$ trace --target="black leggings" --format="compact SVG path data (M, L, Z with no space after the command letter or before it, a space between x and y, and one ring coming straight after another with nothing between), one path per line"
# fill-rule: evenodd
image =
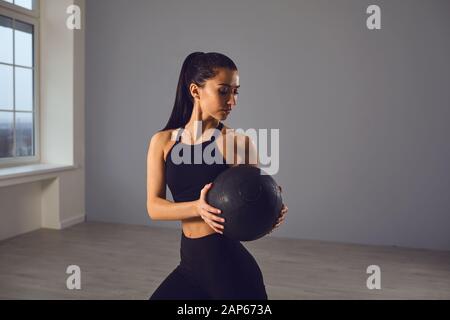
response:
M180 254L181 260L179 264L160 285L152 295L149 300L185 300L208 299L241 299L268 300L261 271L255 259L239 241L230 239L218 233L214 233L198 238L188 238L181 231L181 243Z

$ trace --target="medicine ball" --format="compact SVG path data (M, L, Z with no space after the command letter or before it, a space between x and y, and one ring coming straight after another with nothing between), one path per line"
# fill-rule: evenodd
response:
M223 234L232 239L243 241L251 241L260 238L269 232L278 219L282 206L281 192L275 180L269 175L263 173L263 170L254 166L244 165L233 166L219 174L213 182L212 188L208 192L206 198L207 203L214 207L219 208L222 212L219 216L225 218Z

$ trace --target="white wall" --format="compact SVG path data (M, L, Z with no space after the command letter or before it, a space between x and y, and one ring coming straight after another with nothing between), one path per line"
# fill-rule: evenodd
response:
M59 229L84 221L85 213L84 186L85 182L84 159L84 51L84 20L81 30L70 31L66 26L66 8L71 4L79 5L84 19L85 7L85 0L41 0L40 16L41 14L40 37L41 41L40 64L41 75L40 82L40 117L42 163L75 166L72 169L17 178L2 179L0 185L0 220L0 240L44 227Z
M87 24L87 140L87 220L169 226L179 228L180 222L150 221L146 209L146 154L150 137L166 124L172 109L181 65L185 57L193 51L219 51L231 57L239 69L241 88L237 106L224 123L235 128L280 128L280 168L274 179L283 187L283 197L289 209L285 223L271 235L295 238L450 250L450 151L448 140L450 136L450 63L450 0L417 0L377 1L382 11L382 30L368 30L366 9L373 2L361 0L188 0L88 0Z

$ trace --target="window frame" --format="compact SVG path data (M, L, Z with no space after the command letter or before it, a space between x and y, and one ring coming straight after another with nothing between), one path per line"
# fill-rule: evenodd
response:
M40 0L32 0L33 2L33 10L30 10L26 8L7 2L3 0L0 0L0 6L15 12L29 16L36 17L34 18L39 18L40 12Z
M33 90L34 95L33 99L34 105L34 109L32 113L34 128L33 132L34 150L35 152L33 156L19 156L4 158L0 158L0 168L14 167L15 166L40 163L41 158L40 137L40 39L39 0L33 0L35 10L29 10L7 2L0 0L0 13L1 15L33 25L33 44L34 46L33 51L34 59ZM14 124L14 135L16 129ZM14 138L14 148L16 147Z

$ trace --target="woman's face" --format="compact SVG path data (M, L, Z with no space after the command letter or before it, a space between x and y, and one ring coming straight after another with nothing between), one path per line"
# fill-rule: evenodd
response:
M198 90L198 99L195 98L199 104L202 112L207 114L216 119L221 120L226 119L231 111L237 103L238 88L240 87L239 82L239 76L237 71L233 71L225 68L220 68L218 74L213 78L206 81L203 88L195 86ZM191 84L191 91L193 90L193 86Z

